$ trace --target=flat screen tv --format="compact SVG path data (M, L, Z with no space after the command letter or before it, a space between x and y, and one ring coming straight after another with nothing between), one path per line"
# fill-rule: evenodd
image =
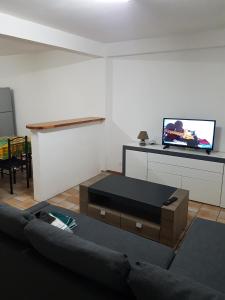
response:
M164 118L163 120L162 143L165 149L172 145L173 146L185 147L197 149L205 149L208 154L214 148L214 140L216 121L214 120L183 119L175 118Z

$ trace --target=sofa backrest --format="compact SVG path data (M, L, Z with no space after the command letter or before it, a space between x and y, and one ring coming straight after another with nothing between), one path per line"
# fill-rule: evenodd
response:
M121 253L96 244L78 237L74 234L66 232L38 219L34 219L27 224L24 231L32 246L40 253L47 258L57 263L78 274L101 283L113 289L121 292L128 293L129 289L127 285L126 280L130 270L130 265L126 256Z
M0 204L0 232L2 232L21 242L23 242L27 243L28 241L24 233L24 228L33 217L30 213L22 211L14 207L10 206L6 204Z
M158 300L166 300L170 299L177 300L225 300L225 295L217 291L190 279L182 276L178 276L172 273L157 266L142 262L132 269L129 275L128 281L129 285L137 299L138 300L147 300L151 299Z

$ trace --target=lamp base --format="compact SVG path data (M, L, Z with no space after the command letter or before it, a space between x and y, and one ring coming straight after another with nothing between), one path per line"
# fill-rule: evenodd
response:
M146 144L145 140L141 140L139 143L140 146L146 146Z

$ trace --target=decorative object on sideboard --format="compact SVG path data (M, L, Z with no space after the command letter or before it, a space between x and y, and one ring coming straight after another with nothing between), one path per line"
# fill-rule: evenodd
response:
M141 146L145 146L146 144L145 140L149 139L147 132L148 131L140 131L137 137L137 139L141 140L140 141L139 145Z

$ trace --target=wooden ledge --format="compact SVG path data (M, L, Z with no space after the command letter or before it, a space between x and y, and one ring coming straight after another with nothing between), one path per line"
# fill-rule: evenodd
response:
M90 123L101 122L105 120L105 118L101 117L87 117L85 118L80 118L64 120L55 121L42 123L31 124L27 124L26 127L27 128L33 130L41 130L57 128L69 126L84 124Z

